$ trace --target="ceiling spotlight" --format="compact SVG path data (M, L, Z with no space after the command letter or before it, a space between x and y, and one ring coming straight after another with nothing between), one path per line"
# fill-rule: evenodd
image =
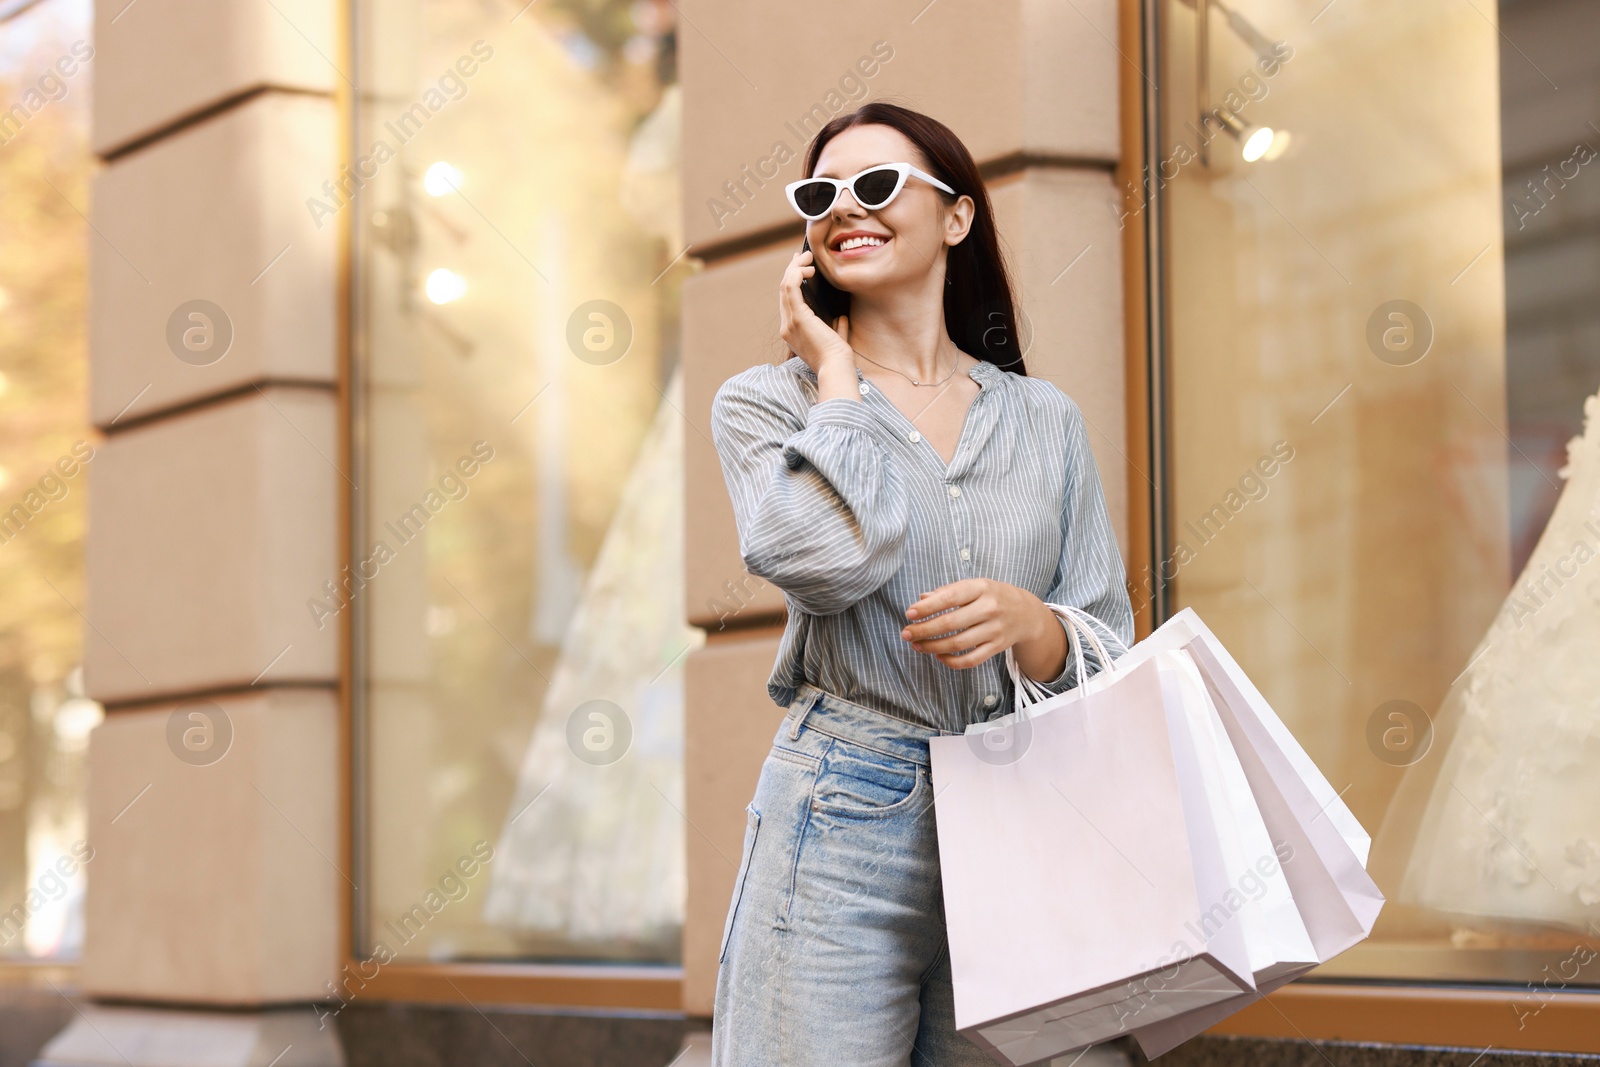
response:
M424 189L430 196L439 197L447 195L455 191L462 183L463 176L459 169L445 161L439 161L429 166L424 176Z
M1276 160L1287 150L1291 141L1291 135L1289 131L1280 129L1264 128L1270 131L1270 141L1260 157L1261 161L1270 162Z
M466 292L467 284L464 278L449 269L439 268L430 273L425 282L425 294L431 302L438 305L450 303L460 299Z
M1241 156L1244 162L1270 161L1279 157L1288 146L1290 136L1288 132L1264 126L1256 126L1245 121L1227 108L1218 107L1207 115L1208 121L1233 136L1241 145Z

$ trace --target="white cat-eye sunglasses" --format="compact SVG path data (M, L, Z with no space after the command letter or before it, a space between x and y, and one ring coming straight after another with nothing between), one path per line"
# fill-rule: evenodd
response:
M906 183L908 176L914 176L952 195L956 192L940 180L908 163L897 162L875 165L847 179L816 177L802 179L788 184L785 189L789 201L798 214L810 221L821 219L831 211L842 190L848 188L856 202L862 207L871 210L881 209L894 200Z

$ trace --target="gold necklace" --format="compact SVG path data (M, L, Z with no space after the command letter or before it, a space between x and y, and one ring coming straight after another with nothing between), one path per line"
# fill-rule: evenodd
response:
M927 383L919 382L895 368L886 366L852 348L852 352L879 367L900 375L910 382L913 386L928 387L941 385L950 380L959 365L959 352L951 371L940 381Z

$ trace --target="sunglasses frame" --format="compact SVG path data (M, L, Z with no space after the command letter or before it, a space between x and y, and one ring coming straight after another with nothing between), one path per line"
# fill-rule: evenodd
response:
M827 216L837 204L841 191L847 188L859 206L869 211L881 210L893 202L906 185L908 177L914 176L952 195L957 195L951 187L933 176L906 162L892 162L873 165L846 179L819 176L804 178L788 184L785 188L786 195L792 208L806 220L817 221ZM855 188L855 182L863 176L884 169L897 171L897 182L893 189L881 203L871 206L862 202ZM808 214L799 207L796 194L800 188L814 182L824 182L834 186L834 195L827 208L817 214Z

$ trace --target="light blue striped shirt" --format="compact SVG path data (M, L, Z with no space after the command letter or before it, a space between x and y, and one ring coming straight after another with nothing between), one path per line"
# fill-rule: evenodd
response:
M1131 646L1134 623L1123 568L1081 411L1055 384L980 362L968 372L979 386L950 466L899 409L857 370L862 397L817 401L817 374L794 355L781 364L755 365L724 382L713 399L711 426L736 517L740 550L746 569L783 590L789 614L767 690L776 703L787 708L802 681L894 717L952 732L1011 709L1012 686L1000 654L973 668L952 669L900 638L907 608L923 593L963 578L986 577L1017 585L1052 603L1075 605L1100 618ZM1071 652L1064 670L1044 687L1060 693L1076 682ZM1089 652L1086 669L1099 667Z

